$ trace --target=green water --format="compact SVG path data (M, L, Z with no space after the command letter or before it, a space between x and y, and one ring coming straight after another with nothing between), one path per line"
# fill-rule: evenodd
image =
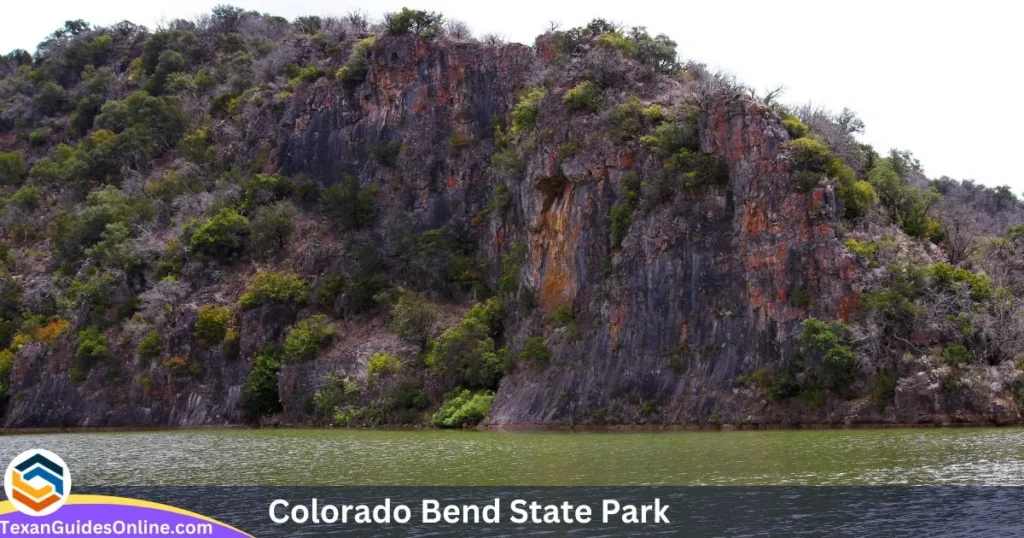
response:
M62 456L71 468L75 483L85 485L706 485L862 485L869 484L1024 485L1024 429L967 429L910 429L724 432L642 432L616 433L310 430L215 430L22 435L0 436L0 461L7 461L28 448L46 448Z

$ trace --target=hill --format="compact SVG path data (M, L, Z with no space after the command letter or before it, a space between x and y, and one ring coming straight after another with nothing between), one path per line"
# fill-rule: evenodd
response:
M855 113L789 108L699 64L680 62L672 40L597 20L584 28L551 29L530 46L472 37L464 25L430 12L403 10L375 23L358 16L285 19L220 5L211 15L151 30L126 22L102 29L71 20L31 53L13 50L0 61L0 231L4 240L0 279L0 366L4 426L125 426L266 423L338 425L713 424L1021 422L1024 339L1024 206L1009 190L925 177L909 151L880 155L854 137L864 128Z

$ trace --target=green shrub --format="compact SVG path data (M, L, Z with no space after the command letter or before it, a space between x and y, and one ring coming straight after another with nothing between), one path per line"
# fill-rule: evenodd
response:
M187 159L195 164L204 165L211 163L214 159L216 155L216 149L212 143L212 139L208 129L199 129L184 137L181 144L182 149Z
M1020 223L1022 224L1017 224L1008 226L1005 232L1006 239L1012 242L1024 242L1024 223Z
M335 337L337 329L333 321L325 315L319 314L297 323L288 330L285 340L284 349L284 362L289 363L305 362L316 358L320 351L332 343Z
M100 361L111 357L108 341L104 335L95 329L91 328L87 328L78 333L78 344L76 352L76 356L78 360L77 366L84 372Z
M30 213L33 212L42 205L42 198L37 189L29 186L23 186L12 194L10 200L10 204L23 210Z
M445 400L440 410L432 416L433 425L444 428L458 428L475 426L486 418L493 402L494 394L490 391L485 391L474 393L468 390L464 390L450 395Z
M875 405L880 411L884 411L887 407L889 402L893 397L895 393L896 382L892 375L886 372L880 372L872 390L872 395Z
M563 96L563 103L570 112L595 112L600 105L601 101L601 90L593 81L585 80L566 92Z
M616 31L610 31L600 35L597 40L597 46L605 48L609 48L620 51L624 55L631 57L635 55L637 51L636 44L627 37Z
M847 185L840 183L837 192L839 199L843 203L845 210L845 215L847 218L856 219L866 214L877 198L874 187L867 181L859 180Z
M792 292L790 296L789 303L793 307L805 309L811 305L811 296L804 288L798 288Z
M789 116L782 121L783 125L792 139L797 139L806 137L809 131L808 126L795 117Z
M627 100L611 111L609 115L609 121L613 135L618 138L625 141L631 140L638 136L643 128L643 123L646 117L645 108L639 98L635 96L630 96Z
M202 256L220 260L226 260L238 256L243 251L244 239L250 232L250 225L248 220L233 209L223 208L215 215L201 224L193 231L189 240L192 251Z
M428 300L418 293L409 290L401 289L396 303L392 310L391 330L408 343L422 346L428 339L436 317L435 306Z
M984 274L972 272L962 268L955 268L947 263L937 263L927 268L927 273L931 280L932 285L940 291L952 292L961 287L969 289L972 300L980 302L991 299L996 291L991 278Z
M845 246L851 252L865 259L873 262L875 260L875 256L877 249L877 244L870 242L862 242L852 238L846 241Z
M35 97L35 105L43 116L52 116L62 112L67 102L67 93L61 85L51 81L48 81L41 84Z
M854 377L854 369L856 365L856 354L851 347L843 343L843 336L846 331L845 325L841 322L826 323L815 318L808 318L802 322L802 330L799 336L800 351L803 356L809 358L818 358L821 362L821 368L823 380L826 387L836 392L847 393L851 387Z
M948 346L944 351L944 359L946 363L955 366L966 365L973 361L970 351L965 346L957 344Z
M138 91L119 101L111 100L102 105L100 114L95 118L95 124L99 127L117 133L128 133L127 138L142 137L149 139L148 144L155 144L148 150L153 151L162 146L174 146L180 139L189 120L175 97L154 97L143 91Z
M665 163L665 171L680 175L685 187L698 187L706 185L725 184L728 180L728 171L723 161L715 155L697 152L684 148L671 156Z
M295 182L288 178L278 175L257 174L242 181L242 197L241 206L243 210L248 211L262 205L268 205L291 196L296 190Z
M164 342L161 333L154 331L153 332L147 333L139 343L136 349L137 353L144 359L151 359L159 356L163 349Z
M384 14L384 25L390 35L402 35L411 34L424 37L436 36L442 33L443 16L439 13L420 10L412 10L407 7L398 12L389 12Z
M369 57L376 42L376 36L370 36L359 41L355 44L346 63L336 72L335 77L348 85L355 85L361 83L364 79L369 67Z
M549 362L551 357L551 352L545 344L543 338L535 336L528 338L525 342L522 350L519 355L519 360L531 362L541 369L545 368Z
M193 333L196 339L205 344L215 344L220 342L225 338L232 315L231 309L227 306L207 305L203 305L199 310Z
M613 206L609 214L609 224L610 240L612 248L619 248L628 231L632 221L632 215L639 199L640 191L640 181L636 173L631 171L624 174L620 180L622 187L622 199Z
M806 170L796 171L793 176L797 192L804 193L809 192L819 185L822 178L822 173Z
M151 95L158 96L164 92L166 83L170 74L186 71L188 67L187 61L184 55L174 50L163 50L158 57L157 66L153 76L148 79L146 89Z
M344 274L339 273L324 276L319 282L316 291L316 302L321 308L329 309L333 307L339 295L344 292L346 285L346 279Z
M657 155L666 157L676 153L683 149L689 149L696 152L699 148L699 129L698 122L700 110L694 106L686 106L681 109L681 118L675 121L663 121L648 134L641 137L641 142Z
M577 155L579 148L577 144L573 143L562 144L558 149L558 154L560 159L568 159L573 157Z
M402 365L400 360L392 355L385 351L381 351L371 356L368 361L367 375L371 377L384 377L397 374L401 371Z
M937 231L938 225L929 215L929 210L943 198L934 187L924 190L904 181L890 158L878 160L869 172L868 179L891 220L908 234L914 237L927 237ZM900 163L901 167L908 166Z
M20 183L25 173L25 162L22 153L18 150L7 152L0 152L0 184L12 185Z
M831 158L831 154L827 146L815 140L808 138L799 138L785 143L790 151L793 158L798 165L809 171L823 171Z
M296 210L293 204L287 200L272 206L261 206L255 211L252 222L252 244L256 251L264 253L271 253L275 251L284 250L295 227L294 223Z
M546 90L540 86L533 86L526 89L515 106L512 111L512 121L509 133L513 137L521 133L531 131L536 125L539 119L541 110L541 104L544 98L547 94Z
M281 411L282 407L279 396L277 379L281 364L281 349L277 346L267 346L262 352L253 358L252 365L243 386L243 406L251 419L257 419L269 414Z
M6 396L8 392L10 373L13 367L13 363L16 355L9 349L0 350L0 399Z
M360 391L357 383L337 373L332 372L324 375L322 379L322 385L314 394L312 411L318 418L332 420L339 406L353 403L358 399Z
M426 365L441 373L450 386L462 386L468 388L495 389L509 366L508 349L496 349L494 338L501 332L502 310L497 300L493 298L476 306L467 313L458 324L445 330L438 338L431 342L424 360Z
M309 295L309 286L307 282L295 273L280 271L264 272L260 271L255 276L241 297L239 303L240 309L247 310L269 304L287 304L299 306L305 304Z
M34 146L41 146L46 144L49 137L49 133L48 129L44 128L38 128L28 133L27 139L30 144Z
M101 108L105 101L105 99L98 95L89 95L80 100L70 118L70 125L79 136L83 136L92 128L95 118L100 112Z
M360 188L358 180L349 174L344 174L340 185L331 186L322 191L320 197L320 209L336 227L343 230L356 229L362 229L372 224L375 216L374 197L377 191L374 187Z

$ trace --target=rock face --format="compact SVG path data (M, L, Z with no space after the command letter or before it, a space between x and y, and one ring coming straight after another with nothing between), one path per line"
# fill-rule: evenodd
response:
M788 168L780 147L788 138L774 116L750 101L721 101L710 105L701 116L701 150L722 157L730 174L727 183L684 196L635 219L620 249L613 257L610 277L601 276L606 234L599 192L617 190L617 181L630 165L628 159L602 159L579 167L601 174L572 177L561 200L530 215L531 229L542 229L531 237L528 273L535 276L542 309L565 303L575 305L586 328L579 339L561 342L554 355L566 362L539 375L515 375L503 384L491 417L496 424L587 422L596 414L629 422L643 421L639 409L657 409L667 423L704 422L713 412L733 421L757 412L760 397L732 390L734 378L785 357L795 322L809 312L791 304L792 293L800 289L814 297L813 314L825 318L842 317L855 297L850 288L854 263L836 238L827 216L836 212L835 198L824 188L801 194L793 192Z
M906 380L887 415L862 401L828 403L817 410L795 403L768 404L764 392L736 381L764 366L779 367L794 351L794 336L803 317L848 320L859 308L858 265L836 234L842 209L829 183L797 193L785 144L790 138L775 113L751 99L721 94L700 100L698 152L718 159L727 173L715 182L672 177L657 185L666 162L635 141L626 144L610 135L605 114L567 112L561 97L600 59L608 110L632 92L645 102L669 107L693 100L693 91L682 82L638 76L629 62L601 57L601 50L561 66L544 49L384 37L374 47L366 80L354 86L322 78L289 96L279 117L268 106L246 126L239 155L253 157L270 142L265 172L310 177L324 185L338 184L346 174L375 189L378 204L392 210L377 217L367 240L373 248L398 257L405 248L387 228L399 214L410 236L442 227L466 229L487 284L495 288L516 245L524 249L515 302L506 319L505 339L514 353L532 336L544 333L552 358L544 368L517 368L502 380L488 421L496 425L609 423L747 423L943 421L960 411L962 420L1018 420L1017 412L978 405L944 405L925 379ZM205 368L200 376L172 376L148 386L138 359L123 359L119 366L124 383L112 383L98 371L78 385L67 376L75 355L70 343L47 350L37 343L17 354L3 426L120 426L234 424L244 422L240 404L243 383L254 356L304 313L266 307L240 315L240 358L232 360L194 341L194 306L169 336L171 352L200 359ZM279 380L284 423L303 423L311 397L329 371L365 376L367 356L384 348L406 357L417 353L392 335L379 319L344 320L343 336L320 360L283 367ZM509 116L525 88L541 83L547 88L536 127L513 142L522 166L503 170L491 162L501 145L494 123ZM302 225L288 254L304 274L355 264L354 255L329 239L303 236ZM643 179L643 191L620 245L612 245L610 212L627 197L625 182ZM237 275L220 275L219 293L238 295ZM551 330L551 316L568 310L575 314L572 322ZM494 199L503 190L508 204L494 211ZM197 279L187 293L206 293ZM425 390L434 400L442 395L428 385Z

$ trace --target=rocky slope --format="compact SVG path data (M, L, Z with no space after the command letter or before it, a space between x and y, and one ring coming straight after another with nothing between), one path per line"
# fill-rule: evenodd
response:
M263 16L243 14L229 26L179 27L202 43L237 34L254 50L256 37L278 36L274 52L257 52L248 72L263 73L276 53L320 74L271 75L231 90L234 57L220 50L192 55L182 73L214 72L217 82L206 90L163 91L184 108L186 138L87 186L89 192L113 183L127 197L151 202L154 210L122 239L134 262L110 267L93 251L106 239L93 237L75 260L60 259L53 223L60 212L84 215L92 202L42 179L36 168L62 142L81 148L110 120L98 119L85 139L44 111L13 112L19 92L41 91L39 80L19 89L24 66L4 81L6 122L2 150L26 154L25 171L6 185L4 233L10 245L9 279L18 287L3 426L134 426L263 423L365 425L426 423L456 387L496 392L483 422L492 425L1018 422L1021 379L1016 306L978 288L1012 286L1021 251L1011 236L978 248L946 289L935 266L947 258L941 233L912 237L889 209L881 174L864 162L813 166L792 141L826 139L802 132L787 111L695 66L652 66L634 46L610 46L615 29L597 28L566 47L566 33L545 34L533 48L350 26L338 35L324 20L310 37L291 24L274 35ZM101 28L65 39L73 43L113 33L118 52L104 100L121 99L161 73L132 66L156 34L125 35ZM242 250L222 259L203 253L195 223L210 222L224 208L235 208L253 227L237 234ZM308 284L299 300L267 299L248 305L243 294L267 271L293 272ZM923 310L908 321L878 299L893 290L897 267L907 264L930 268L909 300ZM266 208L288 202L293 229L268 255L255 248ZM853 218L840 164L883 194ZM399 327L406 293L430 304L423 339ZM19 236L17 188L36 188L38 233ZM304 356L296 327L320 314L330 318L331 333ZM271 369L272 397L258 402L260 366L272 344L284 344L284 358ZM468 309L493 295L499 325L475 334ZM202 307L226 307L230 320L212 339L202 335ZM922 311L938 311L938 300L974 324L957 333ZM110 350L94 360L83 360L84 329L96 327ZM835 343L815 344L804 321L834 321ZM74 282L88 282L109 274L103 300L82 299ZM254 194L253 177L287 178L291 187ZM197 158L187 135L202 129L213 158ZM170 173L189 186L168 196L156 195ZM85 81L71 78L65 111L82 98ZM39 126L51 133L41 146L19 136ZM56 53L49 51L30 62L40 73ZM139 345L153 332L159 335L155 353ZM41 328L63 320L67 326L52 337ZM324 201L328 191L341 197L340 210ZM492 359L501 372L484 377Z

